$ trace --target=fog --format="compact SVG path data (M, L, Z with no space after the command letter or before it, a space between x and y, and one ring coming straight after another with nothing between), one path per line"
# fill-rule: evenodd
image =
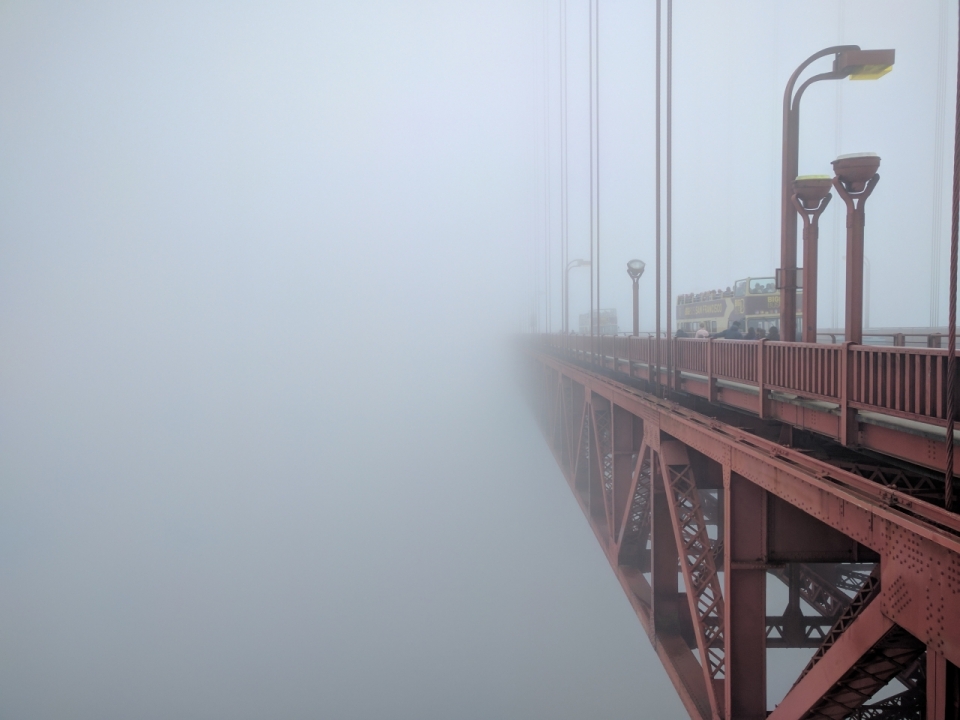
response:
M0 4L0 718L477 718L684 717L681 705L525 405L514 376L509 334L559 316L559 15L557 2L139 3ZM929 199L949 164L936 164L935 130L949 138L952 73L937 73L941 3L819 2L795 10L756 3L678 2L675 9L675 292L692 292L771 272L776 263L779 102L786 75L809 53L838 41L897 48L897 68L880 82L816 87L805 99L800 171L825 173L837 152L877 151L883 180L868 205L867 244L877 288L905 274L921 289L905 298L878 291L873 312L889 324L924 324L945 306L945 282L930 290L950 211ZM653 4L601 2L601 177L602 305L617 307L626 326L630 288L622 263L637 254L653 267ZM570 257L587 250L586 4L569 3ZM822 222L821 250L838 264L836 202ZM587 310L586 273L571 294L573 314ZM644 276L644 326L653 324L652 283ZM822 281L828 318L833 279ZM956 36L942 41L955 58Z

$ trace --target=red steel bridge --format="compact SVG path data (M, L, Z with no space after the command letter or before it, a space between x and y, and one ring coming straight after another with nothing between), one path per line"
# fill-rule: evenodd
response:
M534 409L549 446L691 718L736 720L822 718L960 718L960 516L945 507L947 399L947 350L903 347L545 334L525 338L523 356ZM767 708L767 650L777 648L810 648L811 660L775 708ZM768 609L767 584L771 577L785 586L786 606ZM899 692L874 699L895 678Z

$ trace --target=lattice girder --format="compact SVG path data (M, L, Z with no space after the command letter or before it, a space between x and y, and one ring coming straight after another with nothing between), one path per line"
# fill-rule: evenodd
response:
M724 614L722 593L711 542L700 506L694 474L685 447L675 440L663 440L661 444L659 458L676 539L680 555L680 563L688 601L707 687L715 713L722 716L723 700L717 697L715 681L725 677L723 620Z

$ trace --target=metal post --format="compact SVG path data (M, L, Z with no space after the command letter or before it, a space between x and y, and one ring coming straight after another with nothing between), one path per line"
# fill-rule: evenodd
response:
M863 322L863 251L865 212L864 204L881 178L876 172L881 159L872 153L853 156L844 156L832 162L837 174L833 181L834 186L847 207L846 299L845 306L845 339L854 344L862 344Z
M638 286L639 282L639 278L633 280L633 337L639 337L639 290Z
M724 493L726 497L724 512L725 617L727 673L725 688L725 717L763 720L766 716L766 622L767 499L765 490L723 467Z
M803 262L804 267L803 318L802 341L806 343L817 343L818 238L819 234L818 223L819 218L832 197L830 193L831 179L827 176L797 178L794 184L794 193L791 197L791 202L801 217L804 225L803 237L804 241Z

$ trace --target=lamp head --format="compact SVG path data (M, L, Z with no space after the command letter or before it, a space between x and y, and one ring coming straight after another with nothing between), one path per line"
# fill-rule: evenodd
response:
M837 54L834 63L834 71L842 77L849 76L851 80L871 80L878 79L892 70L895 59L895 49L883 49L881 50L848 50Z
M868 181L875 175L880 165L880 157L873 153L857 153L838 156L832 163L837 177L847 190L851 192L860 192L864 190Z
M829 194L832 187L832 178L827 175L808 175L797 177L793 185L794 192L803 207L809 210L814 210L819 207L822 200Z
M645 264L642 260L634 259L627 262L627 269L628 273L633 280L638 280L644 272Z

